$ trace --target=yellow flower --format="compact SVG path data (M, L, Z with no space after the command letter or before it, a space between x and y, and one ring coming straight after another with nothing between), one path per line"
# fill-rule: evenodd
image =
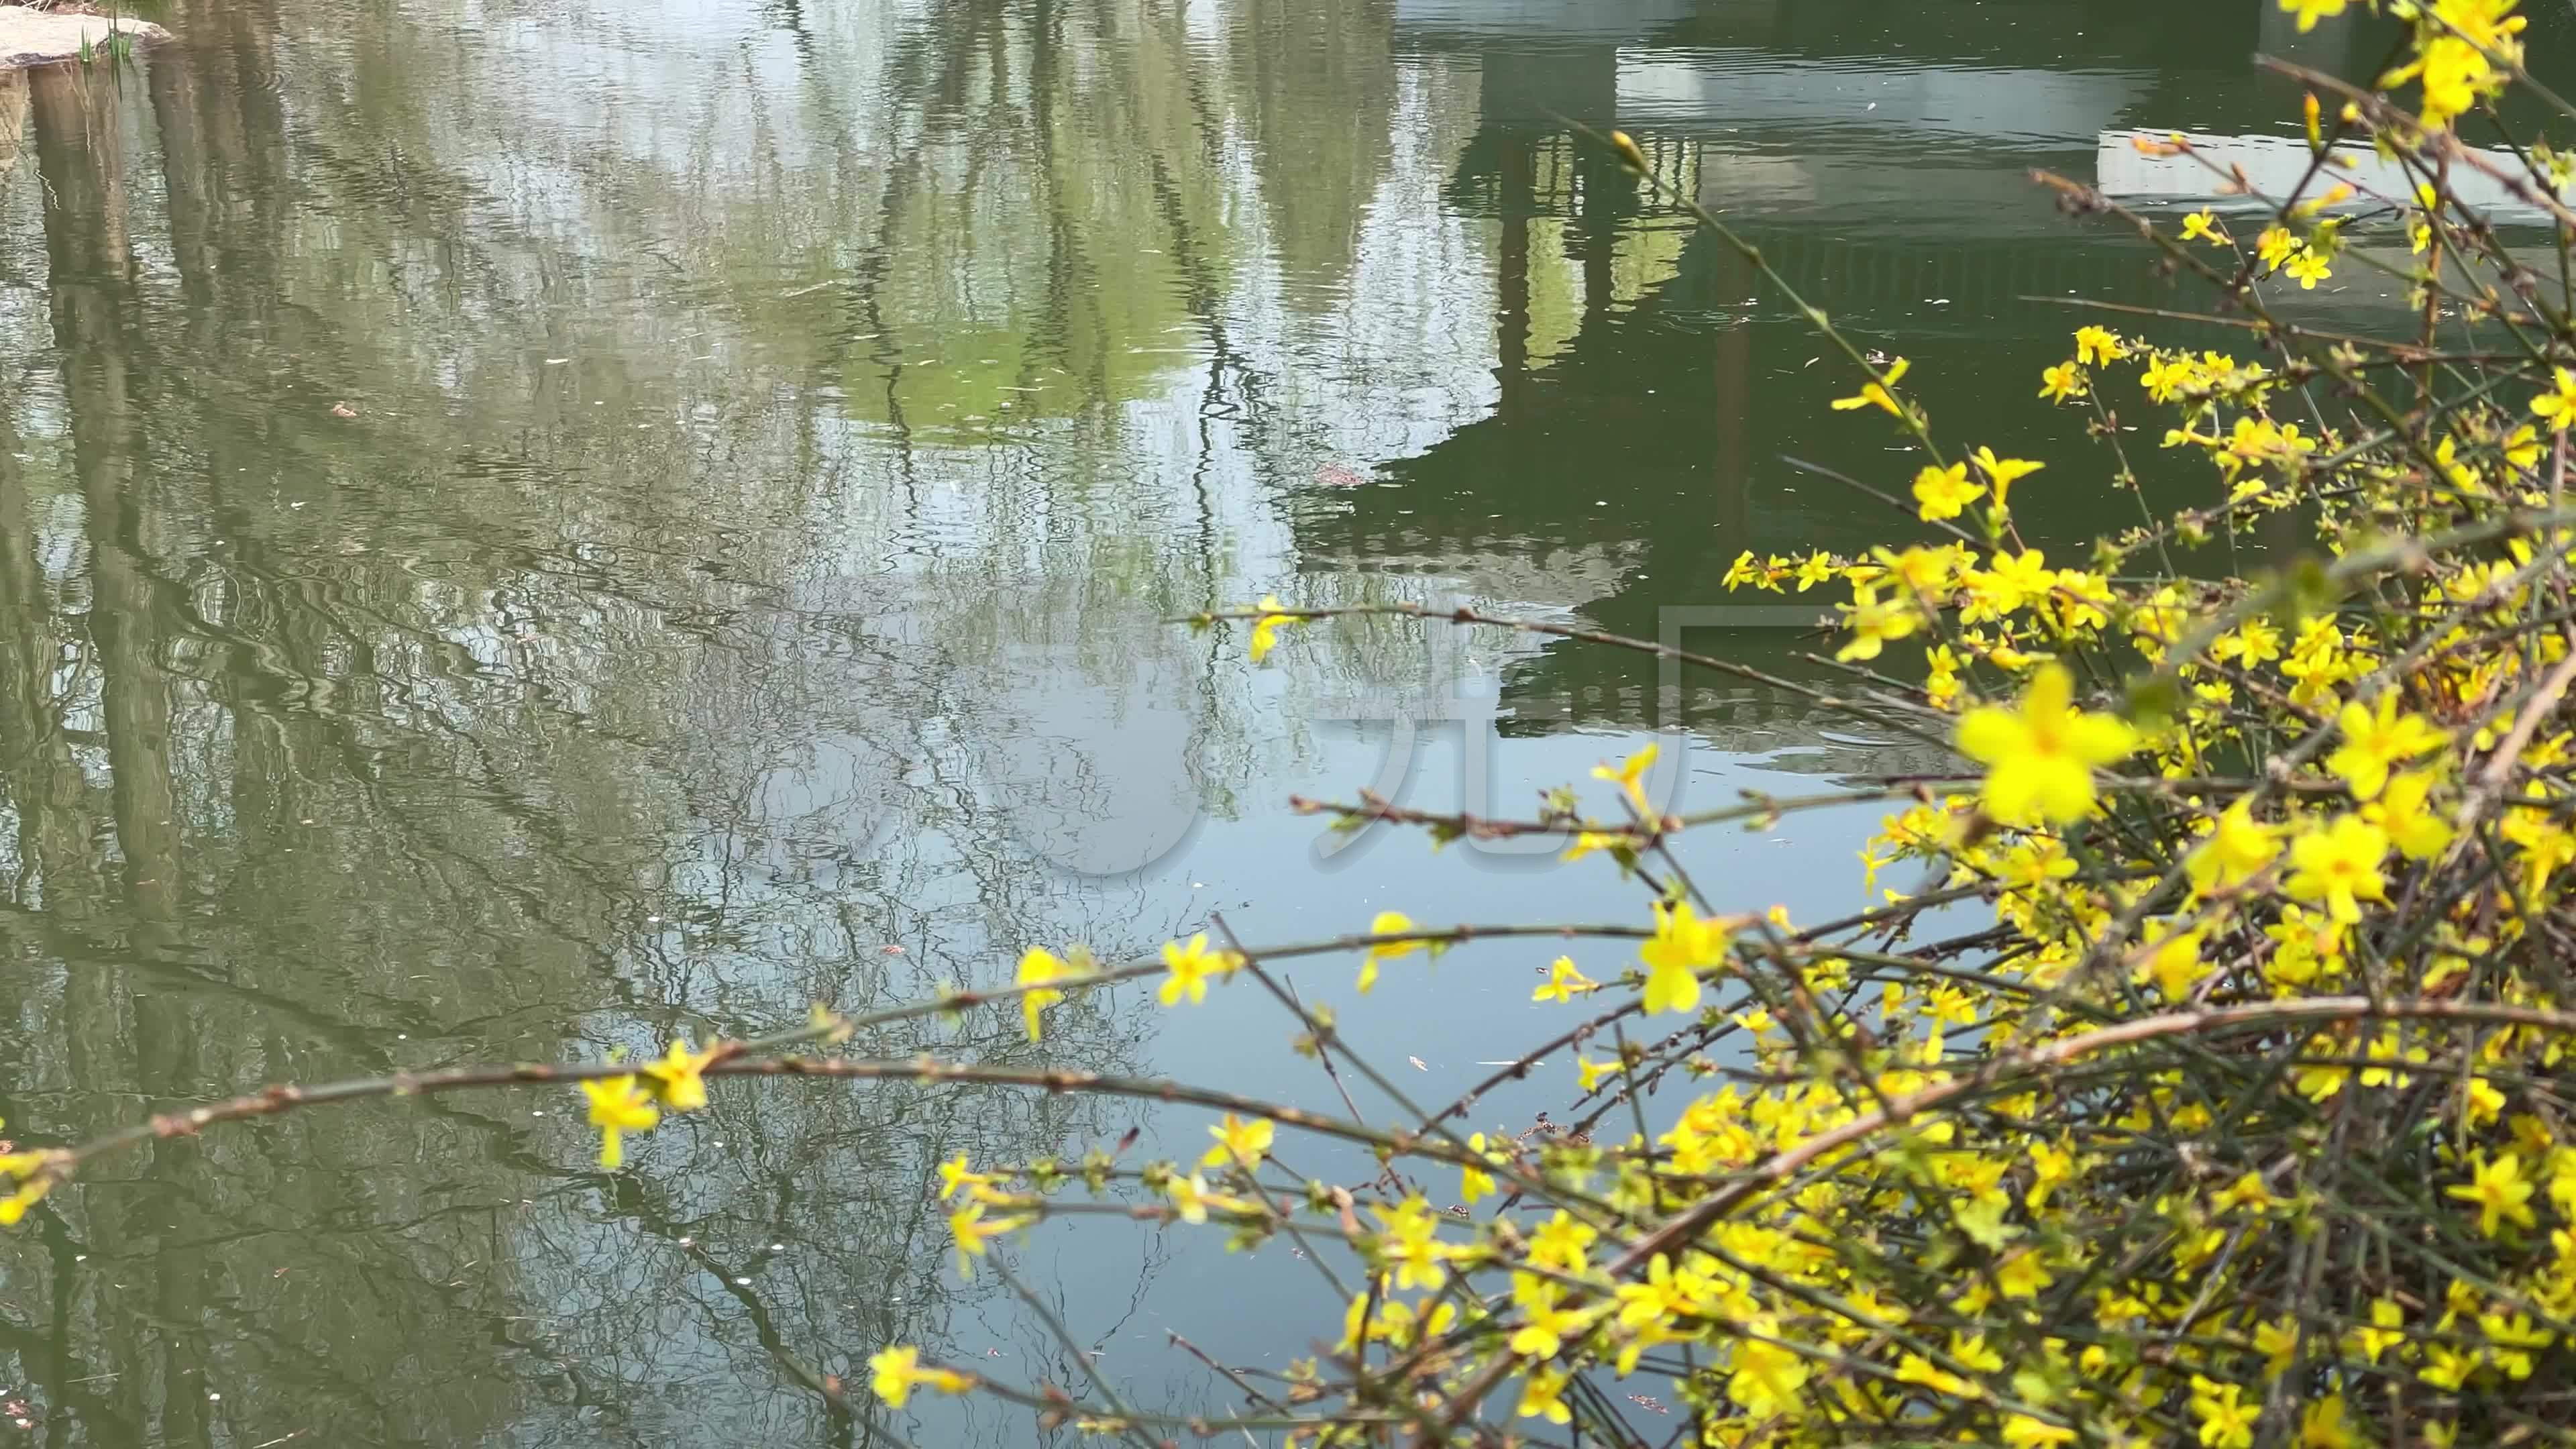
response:
M2002 1442L2013 1449L2051 1449L2074 1442L2078 1432L2070 1427L2050 1424L2027 1414L2015 1414L2005 1422L2002 1432Z
M1811 1375L1811 1367L1805 1358L1783 1344L1773 1341L1779 1331L1775 1322L1767 1316L1757 1316L1743 1325L1744 1336L1736 1339L1732 1373L1727 1382L1727 1392L1748 1415L1757 1420L1766 1419L1795 1403L1799 1392Z
M1516 1410L1517 1417L1543 1417L1552 1423L1563 1424L1570 1422L1572 1412L1562 1399L1562 1393L1570 1379L1570 1371L1534 1367L1524 1378L1522 1391Z
M1227 1206L1227 1201L1210 1193L1204 1177L1195 1172L1184 1178L1175 1173L1167 1180L1166 1191L1177 1215L1185 1223L1200 1225L1207 1221L1210 1206Z
M2078 329L2074 336L2079 361L2089 364L2105 365L2123 358L2127 352L2127 345L2118 335L2097 325L2089 325Z
M2292 872L2284 884L2287 893L2298 901L2324 901L2331 919L2348 924L2360 920L2358 900L2385 901L2385 880L2378 867L2388 850L2387 833L2350 813L2337 816L2328 826L2312 828L2292 841L2290 849Z
M1570 1003L1574 995L1596 989L1596 984L1582 974L1568 956L1559 956L1551 966L1548 981L1533 991L1532 1000L1538 1002Z
M2389 777L2378 799L2366 807L2363 816L2386 831L2397 850L2408 859L2423 860L2436 856L2451 843L2455 830L2443 813L2429 804L2429 793L2439 778L2433 770L2403 772Z
M2195 1373L2191 1379L2190 1408L2201 1421L2197 1439L2207 1449L2250 1449L2262 1405L2241 1403L2242 1386L2234 1383L2219 1384Z
M1228 976L1243 965L1242 959L1230 951L1210 950L1206 933L1197 933L1185 944L1175 941L1165 942L1161 954L1170 972L1159 989L1159 997L1164 1006L1176 1005L1185 995L1193 1004L1204 1003L1208 980Z
M2186 242L2198 239L2206 239L2214 245L2227 245L2229 240L2224 232L2216 226L2214 213L2205 209L2185 215L2180 238Z
M658 1123L660 1114L649 1092L641 1088L634 1073L582 1081L580 1085L589 1102L588 1122L603 1131L603 1143L598 1163L605 1170L616 1170L622 1163L622 1136L624 1132L649 1130Z
M1022 987L1040 987L1026 992L1021 999L1027 1037L1032 1042L1040 1041L1042 1032L1041 1015L1044 1009L1065 999L1064 991L1045 987L1041 983L1063 979L1074 974L1071 967L1048 949L1033 946L1024 954L1017 968L1016 984Z
M1855 636L1835 654L1838 661L1876 658L1882 651L1886 642L1910 636L1921 626L1920 613L1912 597L1903 595L1880 601L1873 581L1854 581L1852 603L1842 606L1845 627Z
M992 1175L974 1172L970 1168L968 1155L961 1150L955 1157L940 1164L941 1200L952 1199L960 1190L983 1187L995 1180Z
M1945 468L1928 466L1920 470L1912 486L1912 492L1919 505L1919 516L1927 522L1956 518L1965 506L1983 495L1984 488L1967 480L1967 464L1963 462Z
M685 1041L676 1040L671 1043L666 1057L643 1066L642 1071L658 1083L657 1093L673 1111L697 1110L706 1107L707 1099L702 1073L718 1054L714 1046L702 1053L692 1052Z
M2043 370L2043 385L2039 395L2060 402L2086 395L2088 389L2075 361L2069 360L2049 366Z
M2321 17L2337 16L2344 13L2348 0L2279 0L2279 9L2297 15L2297 29L2302 33L2310 32Z
M1561 862L1574 862L1598 851L1614 849L1629 844L1630 838L1625 832L1606 832L1586 829L1578 831L1572 842L1560 857Z
M1249 642L1249 656L1254 664L1259 665L1275 645L1278 630L1283 626L1305 622L1298 615L1281 612L1285 606L1273 595L1265 595L1256 607L1264 612L1256 620Z
M1021 1217L988 1220L984 1216L985 1202L975 1201L949 1214L948 1224L957 1248L961 1275L972 1277L971 1258L986 1255L988 1241L1029 1223L1029 1218Z
M2236 885L2265 867L2279 854L2281 828L2254 822L2251 813L2251 795L2242 795L2221 814L2209 835L2187 857L2187 870L2195 888L2203 892Z
M1368 948L1356 988L1364 994L1373 988L1378 976L1378 965L1381 960L1391 959L1424 949L1427 943L1418 939L1379 942ZM1415 923L1403 913L1388 910L1374 917L1370 929L1370 935L1382 937L1405 934L1415 930Z
M1478 1166L1462 1164L1461 1199L1471 1207L1482 1198L1493 1194L1496 1190L1495 1180L1491 1174ZM1487 1153L1485 1136L1480 1132L1471 1136L1467 1144L1470 1151L1492 1160L1492 1155Z
M2356 1325L2345 1334L2345 1346L2366 1362L2373 1362L2388 1349L2405 1340L2403 1308L2393 1300L2384 1297L2375 1300L2371 1306L2371 1322L2369 1326Z
M1267 1154L1275 1138L1275 1124L1265 1118L1242 1122L1234 1113L1227 1113L1220 1124L1207 1129L1218 1145L1208 1150L1201 1160L1201 1166L1222 1166L1230 1163L1248 1168L1257 1166Z
M2266 268L2278 267L2301 246L2296 237L2283 226L2272 225L2259 235L2256 243L2258 255Z
M2554 368L2554 390L2532 399L2530 411L2549 425L2551 433L2564 433L2576 418L2576 373L2563 366Z
M2536 1186L2523 1178L2519 1155L2508 1151L2490 1163L2482 1153L2471 1155L2472 1180L2468 1184L2446 1187L2445 1195L2479 1206L2481 1234L2493 1238L2502 1222L2508 1220L2526 1229L2535 1226L2535 1217L2527 1204Z
M2031 1298L2054 1281L2038 1251L2023 1250L1996 1267L1996 1280L2005 1298Z
M1697 970L1724 960L1732 938L1733 924L1723 919L1703 921L1687 900L1655 904L1656 933L1640 945L1640 956L1649 969L1641 1003L1647 1014L1695 1010L1701 993Z
M2020 459L1999 458L1990 448L1981 445L1972 456L1972 460L1992 484L1997 509L2007 507L2010 487L2021 478L2045 468L2043 463Z
M1886 367L1880 377L1867 382L1859 394L1832 400L1831 407L1835 410L1851 410L1875 405L1901 417L1902 410L1889 390L1904 377L1910 366L1909 360L1900 356Z
M2357 799L2368 801L2379 795L2393 766L2445 744L2448 736L2414 713L2401 713L2396 690L2382 692L2375 712L2355 701L2344 705L2336 718L2342 741L2326 762L2329 770L2346 781Z
M2328 258L2314 247L2303 247L2287 263L2284 269L2286 275L2299 282L2302 290L2313 290L2318 281L2329 278L2331 274Z
M957 1394L965 1392L972 1384L970 1377L957 1371L920 1365L918 1348L909 1346L890 1346L869 1357L873 1392L891 1407L903 1408L914 1387L927 1386L944 1393Z
M1579 1090L1585 1093L1595 1091L1603 1077L1618 1074L1623 1068L1622 1063L1616 1060L1596 1063L1577 1055Z
M55 1180L49 1173L27 1177L20 1186L8 1196L0 1199L0 1226L13 1226L23 1220L25 1213L48 1193ZM39 1154L23 1154L34 1157Z
M2131 727L2111 715L2080 712L2072 708L2073 678L2064 667L2050 663L2039 668L2018 711L1989 705L1969 711L1960 722L1956 741L1962 752L1989 767L1981 794L1986 810L2006 825L2067 824L2083 818L2095 805L2092 769L2126 757L2136 746Z
M1615 768L1605 765L1595 767L1591 773L1594 778L1618 784L1641 818L1651 820L1658 814L1651 809L1643 787L1643 778L1659 756L1659 746L1650 742Z
M2303 1410L2296 1443L2297 1449L2359 1449L2364 1442L2346 1420L2346 1404L2341 1394L2332 1394L2312 1402Z

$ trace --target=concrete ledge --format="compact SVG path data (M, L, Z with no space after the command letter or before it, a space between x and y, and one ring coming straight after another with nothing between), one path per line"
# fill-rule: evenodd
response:
M168 39L168 32L161 27L135 18L73 13L52 13L15 5L0 5L0 68L20 68L78 59L85 41L94 53L107 50L111 33L126 34L137 45Z

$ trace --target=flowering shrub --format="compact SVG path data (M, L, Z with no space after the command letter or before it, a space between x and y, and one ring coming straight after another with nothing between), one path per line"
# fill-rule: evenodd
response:
M1533 993L1569 1020L1495 1082L1565 1053L1602 1126L1529 1144L1451 1130L1466 1105L1388 1124L1302 1111L1175 1083L820 1053L851 1021L624 1066L474 1070L240 1099L88 1145L0 1156L12 1221L93 1155L130 1141L339 1096L576 1079L613 1167L622 1137L705 1103L706 1080L750 1073L971 1080L1161 1097L1225 1112L1203 1158L1126 1167L1118 1157L942 1167L961 1270L1006 1269L994 1245L1020 1228L1124 1194L1131 1214L1339 1250L1351 1290L1333 1353L1247 1391L1238 1419L1161 1421L1094 1385L1013 1387L889 1344L871 1362L876 1397L989 1391L1104 1435L1266 1430L1303 1443L1632 1440L1608 1389L1641 1371L1678 1383L1689 1438L1711 1444L2481 1444L2568 1437L2576 1413L2576 1111L2565 1087L2576 854L2568 429L2576 420L2569 158L2538 143L2473 151L2456 135L2526 75L2512 0L2390 0L2404 49L2368 88L2306 73L2310 173L2296 194L2260 197L2213 165L2213 188L2246 204L2162 224L2052 177L2069 211L2131 229L2209 289L2243 356L2162 344L2151 326L2086 325L2037 387L2105 448L2111 486L2136 489L2120 417L2159 412L2163 447L2207 461L2203 500L2054 563L2017 531L2014 488L2089 486L1996 451L1947 445L1893 363L1843 348L1860 384L1830 406L1883 420L1922 452L1890 544L1861 557L1739 558L1726 584L1754 592L1841 585L1840 691L1763 681L1957 750L1956 777L1894 784L1864 869L1918 861L1929 874L1849 919L1814 925L1703 893L1674 852L1687 831L1855 799L1850 792L1666 817L1641 788L1651 749L1601 774L1601 816L1569 789L1527 821L1425 816L1373 799L1312 809L1457 834L1543 834L1646 887L1632 926L1425 927L1389 911L1356 936L1260 951L1203 935L1127 966L1032 946L1011 988L904 1009L1016 1011L1033 1039L1070 994L1148 978L1175 1012L1253 982L1297 1017L1303 1050L1383 1083L1264 963L1332 950L1358 958L1357 988L1468 936L1592 937ZM2412 291L2409 336L2343 336L2280 321L2266 299L2348 267L2388 269ZM1294 1180L1271 1151L1301 1134L1360 1144L1460 1199ZM2449 185L2476 171L2555 219L2556 268L2536 273ZM2221 545L2276 512L2314 533L2309 559L2249 578ZM1199 619L1243 621L1256 664L1333 613L1263 601ZM2412 253L2393 263L2344 244L2352 206L2399 218ZM2359 142L2414 182L2411 195L2374 195L2342 159ZM1514 624L1763 679L1727 662L1557 625ZM1680 1087L1658 1131L1631 1094ZM2348 0L2281 0L2305 28Z

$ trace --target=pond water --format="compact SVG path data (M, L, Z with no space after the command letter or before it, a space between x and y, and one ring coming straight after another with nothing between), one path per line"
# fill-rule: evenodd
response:
M1760 690L1530 636L1364 622L1299 628L1256 670L1238 629L1195 634L1166 620L1212 603L1416 601L1667 638L1807 677L1816 637L1726 605L1718 577L1737 552L1851 548L1887 535L1891 514L1787 456L1898 489L1912 468L1880 421L1826 410L1853 380L1741 263L1572 128L1627 125L1667 185L1720 211L1865 345L1907 355L1945 434L2050 461L2016 510L2069 545L2135 514L2036 383L2078 322L2069 293L2174 306L2138 247L2060 218L2025 173L2039 166L2181 202L2197 183L2136 163L2127 132L2189 128L2273 157L2296 96L2253 70L2258 47L2361 73L2377 42L2355 23L2298 36L2262 2L1753 0L179 0L158 51L0 80L0 1112L22 1146L85 1138L174 1103L257 1086L485 1060L564 1060L1000 983L1033 942L1131 957L1224 918L1253 943L1328 937L1400 908L1427 922L1629 919L1643 908L1607 867L1392 835L1330 838L1291 794L1509 812L1660 735L1677 805L1947 762ZM0 1241L0 1445L871 1443L881 1431L817 1389L895 1340L1013 1379L1093 1392L1066 1349L989 1274L961 1283L926 1184L939 1160L1010 1161L1144 1132L1146 1151L1196 1155L1204 1113L992 1089L732 1085L601 1173L573 1093L490 1093L302 1112L110 1158ZM1309 1263L1115 1221L1050 1229L1008 1251L1105 1377L1141 1407L1224 1409L1232 1391L1166 1337L1275 1370L1340 1321ZM851 1049L1159 1075L1334 1107L1285 1016L1242 986L1177 1013L1132 988L1060 1008L1035 1046L1004 1009L871 1032ZM1528 991L1553 948L1495 942L1397 963L1362 1011L1342 958L1292 972L1420 1102L1442 1102L1546 1032ZM1822 915L1863 899L1853 851L1874 810L1692 842L1693 871L1732 903ZM1028 1442L1027 1413L969 1401L890 1419L917 1442ZM1573 1095L1566 1062L1477 1106L1474 1124L1517 1133ZM2356 268L2288 307L2369 327L2400 307ZM1364 1182L1369 1167L1282 1144L1299 1171Z

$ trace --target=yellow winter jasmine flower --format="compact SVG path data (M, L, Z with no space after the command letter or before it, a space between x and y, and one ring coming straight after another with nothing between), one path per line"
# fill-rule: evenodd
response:
M2331 274L2328 258L2314 247L2302 247L2285 265L2283 273L2298 282L2303 290L2313 290L2318 281L2330 278Z
M2204 933L2200 930L2173 932L2166 926L2168 933L2159 938L2140 967L2139 979L2153 981L2166 1002L2182 1002L2206 973L2200 951Z
M1820 550L1814 552L1796 567L1794 576L1799 592L1803 593L1833 578L1837 571L1837 563L1832 555Z
M2427 1347L2425 1364L2416 1373L2420 1380L2443 1390L2457 1392L2477 1372L2483 1361L2483 1354L2475 1349L2455 1349L2449 1346L2436 1344Z
M1997 1283L2005 1298L2031 1298L2055 1281L2037 1249L2024 1249L1998 1265L1995 1271Z
M1909 359L1899 357L1885 367L1880 377L1865 383L1859 395L1832 399L1831 407L1838 411L1877 406L1895 415L1902 416L1901 408L1889 390L1905 376L1910 366Z
M2078 360L2087 364L2106 365L2127 355L2127 345L2118 335L2097 325L2089 325L2078 329L2074 335Z
M1723 919L1703 921L1687 900L1655 904L1656 933L1640 945L1640 956L1649 970L1642 1003L1647 1014L1693 1011L1697 1006L1701 992L1697 969L1724 961L1733 933L1733 924Z
M2455 831L2445 813L2429 805L2429 793L2439 778L2433 770L2403 772L2389 777L2378 799L2364 808L2364 817L2387 832L2396 849L2408 859L2425 860L2439 854L2452 841Z
M2037 669L2019 710L1987 705L1970 711L1961 719L1956 742L1963 753L1989 767L1980 797L1991 817L2007 825L2066 824L2082 819L2096 803L2091 769L2123 758L2135 749L2135 735L2128 725L2111 715L2079 712L2072 707L2073 680L2066 668L2052 663Z
M2330 824L2309 829L2290 843L2292 872L2283 886L2294 900L2324 902L2331 919L2348 924L2360 920L2358 900L2385 901L2385 880L2378 867L2389 849L2385 831L2350 813L2337 816Z
M580 1086L588 1100L588 1122L603 1131L603 1143L598 1162L604 1170L615 1170L623 1163L622 1136L625 1132L649 1130L658 1123L660 1114L650 1093L641 1087L633 1073L582 1081Z
M1202 1174L1194 1172L1185 1178L1176 1173L1167 1180L1166 1192L1178 1217L1185 1223L1199 1226L1206 1223L1210 1206L1226 1206L1226 1200L1211 1194Z
M1973 1396L1977 1389L1971 1381L1939 1368L1920 1355L1908 1353L1901 1356L1895 1377L1898 1382L1920 1384L1942 1393L1958 1396Z
M1208 981L1225 977L1241 967L1243 961L1231 951L1210 950L1206 933L1196 933L1186 944L1175 941L1165 942L1161 954L1170 972L1159 989L1159 1000L1166 1006L1175 1005L1185 997L1194 1004L1204 1003Z
M1031 1220L1026 1217L1012 1217L987 1220L984 1215L986 1203L976 1200L949 1214L948 1224L957 1249L961 1276L972 1276L971 1258L986 1255L989 1240L1026 1225Z
M2523 1178L2520 1156L2508 1151L2489 1163L2482 1153L2471 1154L2472 1182L2445 1188L2446 1196L2478 1205L2481 1231L2487 1237L2495 1236L2502 1221L2509 1220L2524 1228L2535 1227L2535 1217L2527 1204L2536 1186Z
M642 1067L642 1072L656 1081L658 1094L673 1111L697 1110L706 1107L707 1099L702 1073L718 1054L714 1047L702 1053L691 1051L685 1041L674 1040L665 1057Z
M941 1200L953 1199L960 1190L987 1186L996 1179L992 1175L971 1171L967 1154L961 1150L955 1157L940 1163Z
M2371 1324L2355 1326L2346 1333L2344 1341L2346 1347L2366 1362L2374 1362L2388 1349L2405 1340L2403 1308L2392 1299L2381 1297L2371 1303Z
M2016 612L2032 601L2045 596L2056 585L2058 573L2047 566L2044 550L2028 549L2016 555L1994 552L1987 570L1971 570L1964 576L1970 592L1969 622L1979 622L1979 616L1998 617Z
M1574 862L1598 851L1607 850L1628 843L1631 838L1623 832L1608 832L1582 829L1576 833L1572 842L1560 857L1561 862Z
M1256 621L1250 637L1249 652L1251 661L1258 666L1275 645L1277 632L1283 626L1304 622L1300 617L1279 611L1285 608L1275 595L1265 595L1256 607L1263 611Z
M2198 1437L2205 1449L2250 1449L2262 1405L2241 1403L2242 1386L2234 1383L2220 1384L2195 1373L2191 1378L2190 1409L2201 1420Z
M1650 806L1643 787L1644 776L1659 756L1659 746L1650 742L1614 768L1606 765L1596 766L1591 773L1594 778L1617 784L1642 819L1653 820L1657 814Z
M2312 30L2320 18L2336 16L2344 13L2348 0L2279 0L2279 9L2297 16L2297 29L2303 34Z
M1923 687L1927 699L1935 708L1948 709L1960 698L1964 688L1958 674L1959 660L1947 644L1929 646L1926 651L1927 672Z
M1919 471L1911 489L1919 507L1919 516L1927 522L1956 518L1967 505L1984 494L1983 486L1968 481L1965 462L1942 467L1926 466Z
M1579 1090L1585 1093L1594 1092L1604 1077L1617 1074L1623 1070L1623 1064L1616 1060L1595 1063L1578 1055L1577 1060Z
M1461 1200L1471 1207L1483 1197L1491 1195L1497 1190L1495 1180L1490 1173L1475 1165L1461 1165ZM1469 1151L1482 1155L1486 1153L1486 1138L1480 1131L1468 1138Z
M0 1226L13 1226L22 1221L26 1212L45 1197L54 1181L51 1175L35 1175L25 1179L19 1187L8 1196L0 1199Z
M1248 1168L1257 1166L1268 1153L1275 1138L1275 1124L1267 1119L1242 1120L1232 1113L1226 1113L1220 1124L1207 1129L1217 1145L1208 1150L1201 1160L1201 1166L1239 1165Z
M2347 1420L2347 1410L2344 1398L2339 1393L2326 1395L2303 1408L2295 1449L2360 1449L2365 1442Z
M2564 433L2576 418L2576 373L2564 366L2553 368L2553 390L2533 399L2529 410L2549 425L2551 433Z
M1570 1003L1574 995L1596 989L1596 984L1582 974L1568 956L1559 956L1551 966L1548 981L1535 989L1532 996L1534 1002Z
M1543 1417L1550 1422L1562 1425L1570 1422L1572 1410L1562 1401L1562 1393L1570 1379L1570 1371L1534 1367L1525 1377L1516 1409L1517 1417Z
M2043 385L2039 395L2060 402L2086 395L2088 389L2075 361L2067 360L2043 369Z
M2402 703L2394 689L2382 692L2375 711L2355 701L2344 705L2336 718L2342 741L2326 761L2329 770L2346 781L2356 798L2366 801L2378 796L2393 766L2447 743L2448 736L2414 713L2400 713Z
M1999 510L2007 507L2010 487L2021 478L2044 469L2044 463L2020 459L1999 458L1990 448L1981 445L1972 456L1972 460L1992 484L1996 506ZM2112 360L2109 355L2102 360ZM2082 336L2079 332L2079 347Z
M962 1394L972 1386L973 1381L968 1375L944 1368L920 1366L918 1349L911 1346L890 1346L869 1357L873 1392L892 1408L904 1407L913 1388L926 1386L946 1394Z
M1041 987L1024 993L1021 1002L1028 1039L1033 1043L1042 1039L1041 1015L1044 1009L1065 999L1064 991L1044 987L1040 984L1066 978L1076 973L1062 959L1043 947L1033 947L1026 951L1018 965L1015 984L1024 987Z
M1734 1340L1733 1371L1727 1382L1727 1393L1755 1420L1767 1419L1793 1403L1811 1375L1811 1366L1803 1356L1775 1340L1779 1332L1776 1321L1765 1315L1756 1317L1742 1325L1742 1335Z
M2204 209L2184 216L2180 239L2186 242L2201 239L2209 240L2213 245L2227 245L2229 240L2224 232L2216 226L2214 212Z
M2238 628L2221 634L2210 645L2210 656L2222 662L2235 662L2249 668L2281 658L2281 636L2279 630L2260 617L2248 620Z
M2259 258L2266 268L2277 268L2301 246L2296 237L2283 226L2275 225L2266 228L2258 237L2256 245Z
M1530 1274L1517 1274L1515 1280L1531 1289L1521 1301L1526 1318L1508 1342L1512 1352L1535 1360L1555 1357L1568 1338L1578 1338L1607 1310L1605 1305L1564 1306L1554 1284Z
M1379 961L1397 958L1424 949L1427 943L1419 939L1378 942L1368 948L1356 988L1364 994L1372 989L1378 977ZM1369 934L1378 937L1402 935L1415 930L1415 923L1402 912L1385 911L1373 918Z
M2276 1378L2288 1370L2295 1359L2300 1338L2298 1323L2294 1315L2284 1315L2278 1319L2257 1324L2252 1335L2255 1350L2265 1356L2265 1375L2267 1379Z
M2071 1427L2051 1424L2027 1414L2015 1414L2005 1421L2001 1441L2012 1449L2052 1449L2075 1442L2077 1431Z
M1854 637L1836 653L1837 661L1877 658L1886 642L1907 637L1920 628L1921 615L1912 597L1902 595L1884 600L1878 598L1874 582L1856 581L1853 585L1853 602L1842 607L1844 625Z

